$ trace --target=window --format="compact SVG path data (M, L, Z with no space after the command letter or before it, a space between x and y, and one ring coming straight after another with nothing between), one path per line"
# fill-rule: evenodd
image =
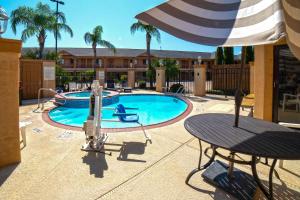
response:
M148 65L148 60L147 59L143 59L143 65Z
M70 59L70 64L74 64L74 59Z
M276 81L274 91L273 93L274 97L273 117L275 122L281 122L291 124L294 126L300 126L300 71L299 69L300 65L300 61L293 54L286 44L280 46L276 46L275 50L274 63L274 76Z

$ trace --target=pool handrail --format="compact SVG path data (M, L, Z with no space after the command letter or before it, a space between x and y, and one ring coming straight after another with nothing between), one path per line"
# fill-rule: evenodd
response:
M42 111L44 108L44 103L45 103L48 101L44 102L43 100L42 105L42 107L40 107L41 102L41 91L47 91L51 92L56 95L60 96L64 101L65 102L61 103L55 102L58 104L64 105L66 102L66 97L65 97L62 95L61 95L56 91L51 88L40 88L38 91L38 106L36 110L39 110L37 109L41 108Z

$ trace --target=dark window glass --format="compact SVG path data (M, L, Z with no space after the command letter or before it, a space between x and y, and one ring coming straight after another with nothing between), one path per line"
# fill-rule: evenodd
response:
M294 57L294 56L287 46L283 46L285 47L279 49L277 53L277 57L275 57L275 69L277 74L274 78L276 79L277 85L275 93L276 94L275 99L276 104L274 109L277 109L277 120L274 121L282 122L300 124L300 60Z

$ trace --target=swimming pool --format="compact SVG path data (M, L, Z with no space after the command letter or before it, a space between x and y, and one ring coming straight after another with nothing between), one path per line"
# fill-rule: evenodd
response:
M137 108L137 110L128 111L128 113L137 113L139 116L139 121L145 126L158 124L166 122L171 120L180 116L188 110L189 105L187 101L177 97L173 96L164 95L144 94L133 94L129 95L120 95L117 102L103 107L115 107L119 104L122 104L126 107L130 107ZM49 111L48 115L51 120L56 123L69 126L78 127L82 127L87 118L89 111L88 107L71 107L59 106ZM134 123L106 122L101 123L102 128L122 128L139 127L139 125ZM117 120L117 117L113 116L113 110L108 110L102 109L102 119L110 119Z

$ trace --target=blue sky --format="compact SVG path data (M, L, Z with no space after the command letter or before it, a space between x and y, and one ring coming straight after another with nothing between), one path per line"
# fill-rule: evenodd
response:
M60 10L64 12L66 16L68 25L73 29L74 34L73 38L67 35L62 34L62 40L58 42L59 47L88 47L83 40L83 36L85 32L90 31L97 25L102 25L104 30L103 38L111 42L118 48L145 48L145 34L139 32L132 36L130 32L130 27L132 23L136 22L135 15L166 1L164 0L64 0L65 4L64 6L60 6ZM211 52L215 51L215 47L211 47L192 43L179 39L161 31L161 38L162 40L160 44L153 40L152 45L152 49L175 50L198 51L204 51ZM0 4L7 12L10 16L11 11L23 5L33 7L40 1L44 3L48 3L55 10L55 4L49 0L0 0ZM7 32L2 36L6 38L20 39L22 29L21 25L17 30L17 35L13 34L9 23ZM38 46L37 39L34 37L25 42L22 46L29 47L33 47ZM53 47L55 44L54 36L49 34L46 43L46 47ZM239 48L235 48L235 54L238 54L240 50Z

